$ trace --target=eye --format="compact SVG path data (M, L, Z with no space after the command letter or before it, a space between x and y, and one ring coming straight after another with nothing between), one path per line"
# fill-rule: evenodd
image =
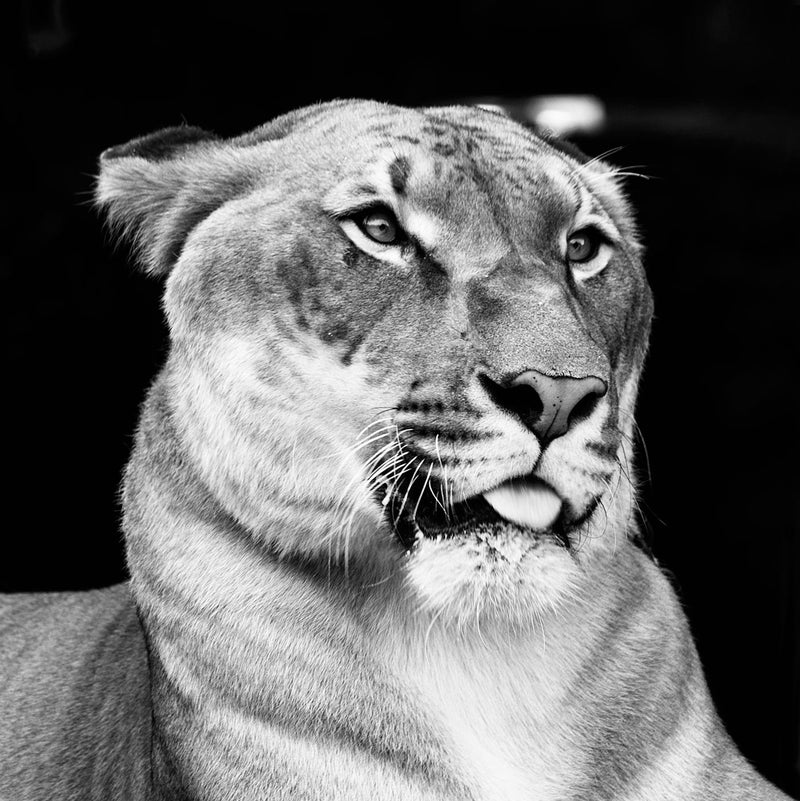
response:
M592 228L584 228L573 233L567 238L566 258L571 263L585 263L591 261L597 254L602 243L603 239L597 230Z
M391 209L384 205L376 205L365 208L354 209L335 218L338 222L343 232L357 248L376 259L404 270L409 269L409 258L411 254L411 239L405 232Z
M369 209L354 219L363 233L372 240L380 244L390 245L400 243L400 227L391 211L384 208Z

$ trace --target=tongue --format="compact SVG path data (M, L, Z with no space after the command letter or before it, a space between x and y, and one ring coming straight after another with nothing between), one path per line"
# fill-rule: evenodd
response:
M506 483L484 494L484 498L502 518L519 526L539 530L549 528L555 521L560 513L562 502L558 495L548 486L542 482L525 480L520 480Z

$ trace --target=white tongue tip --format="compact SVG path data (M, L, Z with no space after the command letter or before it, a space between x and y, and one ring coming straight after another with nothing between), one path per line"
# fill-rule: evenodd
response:
M484 498L503 519L520 526L537 530L547 529L556 521L561 510L562 500L550 487L543 483L511 482L500 486L484 494Z

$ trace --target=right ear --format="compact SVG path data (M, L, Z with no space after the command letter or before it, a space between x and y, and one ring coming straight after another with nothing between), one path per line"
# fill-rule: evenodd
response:
M176 262L190 232L206 217L224 203L250 189L258 179L258 166L271 146L298 130L315 123L317 119L345 101L333 101L290 112L242 136L224 140L197 127L185 126L167 128L102 152L95 194L96 203L106 214L112 228L131 243L140 265L151 274L162 275L168 272Z
M188 234L204 218L232 195L233 175L222 175L214 162L221 149L221 142L215 135L194 127L182 126L164 129L102 152L95 194L97 204L104 210L113 229L132 244L137 259L145 271L159 275L169 271L177 259Z

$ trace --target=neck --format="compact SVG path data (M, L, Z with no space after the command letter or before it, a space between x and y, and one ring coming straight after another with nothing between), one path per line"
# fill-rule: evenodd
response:
M245 788L239 798L262 797L277 779L271 770L280 770L288 782L315 769L318 782L348 784L340 798L367 798L379 775L391 786L413 786L408 797L467 797L460 781L480 782L480 776L470 777L470 762L491 772L491 759L557 766L582 727L569 711L597 705L597 686L587 688L586 675L602 652L609 630L633 610L652 619L663 617L663 593L653 595L651 569L621 535L617 554L602 553L584 566L581 582L562 606L541 615L526 629L491 618L455 625L421 609L404 577L402 556L384 549L348 564L277 552L224 509L181 448L163 387L156 385L148 402L125 488L125 523L134 594L143 619L151 653L158 780L170 797L179 797L191 777L208 788L225 787L234 774ZM666 638L649 636L646 653L655 654ZM285 524L294 507L284 505L273 525ZM250 775L268 754L270 769ZM509 709L517 710L518 723L508 723ZM493 735L495 746L486 746L485 733ZM547 743L538 736L541 730L550 732Z

